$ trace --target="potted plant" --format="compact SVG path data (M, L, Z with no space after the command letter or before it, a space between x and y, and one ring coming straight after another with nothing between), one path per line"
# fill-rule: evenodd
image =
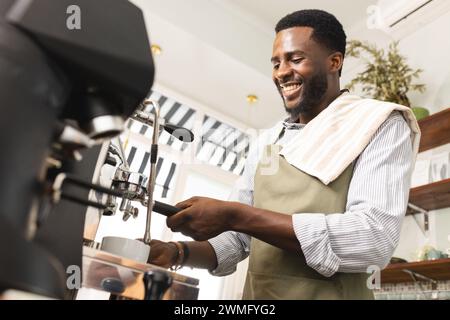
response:
M347 52L347 56L358 58L364 58L366 62L365 70L361 72L348 84L347 88L350 90L354 89L358 84L362 86L362 91L367 94L372 98L395 103L410 107L412 106L407 95L408 91L414 91L425 92L425 84L412 83L414 79L418 78L423 69L412 70L406 62L406 58L401 55L398 50L398 42L394 42L389 45L387 52L382 49L377 49L375 45L370 44L356 40L348 41ZM429 115L428 109L415 107L412 109L418 120Z

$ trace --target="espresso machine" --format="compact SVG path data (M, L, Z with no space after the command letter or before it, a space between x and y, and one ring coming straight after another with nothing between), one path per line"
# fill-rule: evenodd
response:
M153 199L153 195L156 183L156 166L158 155L158 142L161 131L164 130L183 142L193 142L194 134L189 130L167 122L164 118L160 118L160 107L157 101L145 100L129 119L153 127L149 160L150 168L148 174L130 170L120 137L103 144L103 150L106 154L106 160L97 162L96 172L101 172L100 176L96 176L97 184L89 186L106 201L101 201L95 196L91 197L95 202L86 214L86 218L84 240L86 244L83 263L86 287L112 293L109 299L153 299L188 300L197 299L199 280L168 271L153 265L146 264L149 250L151 221L152 211L167 216L177 213L180 209ZM101 244L95 241L96 235L101 218L105 216L121 215L123 223L135 218L144 213L146 218L145 229L141 240L110 236L103 237ZM91 249L99 246L103 250L97 251ZM145 208L144 212L139 212L138 207ZM110 252L117 256L113 256L106 254ZM106 166L110 170L103 170ZM99 209L95 211L92 207Z
M142 201L150 211L174 212L174 208L154 201L151 196L152 175L140 177L127 170L126 166L118 167L114 185L104 187L98 183L99 169L111 159L107 141L118 136L124 129L124 123L131 116L154 125L155 132L159 132L157 113L152 117L145 113L146 98L154 81L154 67L149 40L141 10L126 0L1 0L0 5L0 143L1 150L0 166L3 170L0 188L0 298L12 291L31 293L40 297L72 299L79 288L77 281L77 267L81 270L83 285L135 299L161 299L170 287L174 293L169 298L184 298L183 291L194 292L188 297L195 298L197 280L170 273L158 267L136 262L85 245L84 232L86 211L93 208L104 213L116 199L121 198L122 208L130 217L135 213L129 201ZM109 197L109 202L101 203L99 193ZM174 132L178 130L167 124L164 129ZM148 244L150 239L146 232L144 239Z

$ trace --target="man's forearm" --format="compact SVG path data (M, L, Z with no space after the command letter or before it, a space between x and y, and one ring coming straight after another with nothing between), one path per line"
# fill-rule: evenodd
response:
M300 256L302 253L300 245L293 228L292 216L287 214L256 208L237 202L231 202L201 197L194 197L177 204L177 206L183 210L167 219L167 225L173 232L180 232L193 238L197 242L188 242L189 249L193 250L189 255L186 264L193 267L202 268L213 270L217 268L217 259L214 248L205 240L213 238L227 231L233 231L256 238L282 249L294 252Z
M301 253L301 247L293 229L292 216L285 214L257 208L236 202L230 203L230 205L232 219L231 224L231 229L234 231L245 233L282 249L298 253Z
M186 243L189 250L189 255L185 263L186 266L192 267L196 268L207 269L211 271L217 268L217 259L215 251L211 245L208 241L191 241Z

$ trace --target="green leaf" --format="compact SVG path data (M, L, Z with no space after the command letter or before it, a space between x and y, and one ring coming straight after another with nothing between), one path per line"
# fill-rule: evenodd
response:
M377 49L375 45L369 43L356 40L352 40L347 43L347 55L364 61L365 65L365 70L357 74L355 78L351 80L347 87L351 90L360 84L363 92L369 94L373 98L397 103L409 106L411 105L407 96L408 92L413 91L424 92L426 88L425 84L412 84L412 80L418 78L423 71L422 69L413 70L407 63L406 58L400 54L398 47L398 42L394 42L390 43L387 49Z

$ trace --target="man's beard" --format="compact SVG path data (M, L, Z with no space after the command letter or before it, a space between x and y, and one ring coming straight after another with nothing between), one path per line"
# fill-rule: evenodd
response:
M307 113L319 104L322 100L328 88L328 85L326 72L319 71L308 80L303 82L302 94L301 94L298 105L290 109L285 106L286 111L289 115L292 120L297 120L301 113Z

